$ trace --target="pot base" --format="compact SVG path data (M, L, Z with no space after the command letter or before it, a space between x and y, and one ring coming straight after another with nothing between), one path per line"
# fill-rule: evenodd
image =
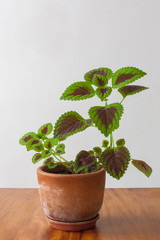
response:
M86 230L94 227L96 223L96 221L100 218L99 213L97 216L91 219L85 221L75 222L65 222L57 221L51 218L47 217L50 225L54 228L59 230L66 231L77 231Z

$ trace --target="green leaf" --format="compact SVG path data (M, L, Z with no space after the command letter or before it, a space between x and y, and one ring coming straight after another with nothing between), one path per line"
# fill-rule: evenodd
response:
M127 148L125 147L119 147L115 148L109 148L105 149L103 153L101 155L100 161L103 165L103 168L113 177L117 179L119 179L122 177L126 170L128 166L130 159L130 154Z
M33 145L31 150L34 150L38 152L41 152L44 148L42 143L38 143L38 144Z
M91 119L95 125L101 132L101 133L105 135L105 137L106 137L116 129L119 127L119 121L122 115L123 111L123 106L119 103L116 103L108 105L105 107L97 106L89 108L89 114Z
M113 74L112 79L112 87L114 88L118 88L126 85L133 82L138 79L144 76L145 74L146 76L146 73L139 69L134 67L126 67L119 69Z
M64 92L61 97L60 99L63 100L81 100L93 97L95 94L95 92L93 88L89 83L85 82L77 82L72 84L64 91Z
M42 159L43 159L42 154L38 153L37 153L32 157L32 161L34 164L38 162Z
M95 153L96 153L100 154L102 151L103 150L99 147L94 147L93 149Z
M54 162L50 161L48 164L48 168L51 169L55 168L55 166L56 168L58 164Z
M29 140L26 145L27 151L33 150L33 146L39 144L40 142L41 141L35 138L33 138Z
M81 116L76 112L74 111L70 111L61 115L59 119L57 121L54 128L54 137L58 139L60 139L65 138L74 134L81 131L85 130L88 126L87 121Z
M118 90L121 94L123 97L124 99L126 96L133 95L142 91L148 89L148 87L135 85L128 85L130 86L125 86L118 89Z
M53 163L54 161L53 157L48 157L50 158L46 158L43 163L43 165L48 165L48 163L52 161Z
M28 142L32 139L35 139L36 138L36 134L33 132L29 132L27 133L20 138L19 142L21 145L25 145L26 146Z
M125 140L124 139L120 139L116 141L116 145L118 146L122 146L122 148L125 144Z
M152 172L152 168L146 163L144 161L138 160L132 160L132 164L139 170L143 173L148 177L150 176Z
M101 76L105 77L102 79L106 79L106 83L112 76L112 70L108 68L97 68L99 69L94 69L88 72L84 75L84 79L88 82L92 84L93 84L93 79L95 75Z
M102 152L102 149L99 147L94 147L93 150L95 154L96 158L99 158Z
M112 88L111 87L108 87L104 88L97 88L96 90L96 94L100 99L102 101L106 100L109 95L111 94L112 90Z
M53 128L53 125L50 123L46 123L48 124L45 124L38 129L38 134L42 136L47 135L48 135L52 132Z
M92 150L90 150L88 151L89 155L94 155L94 151Z
M49 169L52 169L56 167L57 165L58 164L54 161L53 157L49 157L51 158L47 158L43 163L43 165L47 165Z
M42 153L42 157L45 158L46 158L52 155L52 151L48 150L43 150Z
M87 167L89 167L95 163L96 161L96 160L95 156L88 154L90 153L84 150L83 150L81 151L77 154L76 159L74 165L74 169L75 173L78 173L83 170Z
M50 139L47 139L44 143L44 147L48 149L50 149L54 146L58 144L58 139L48 138Z
M65 153L65 144L61 144L57 145L57 146L55 150L55 154L57 155L61 155Z
M107 140L103 140L102 143L102 147L107 148L109 144L109 141Z

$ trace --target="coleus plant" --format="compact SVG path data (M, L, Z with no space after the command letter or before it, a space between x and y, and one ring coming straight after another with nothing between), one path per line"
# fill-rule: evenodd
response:
M151 167L146 163L144 161L132 159L129 151L125 145L125 139L118 139L114 145L113 131L119 128L119 124L123 111L123 107L122 103L124 99L130 95L133 95L149 88L145 87L146 86L132 85L129 84L146 75L146 73L139 69L134 67L124 67L113 73L111 69L107 68L100 68L91 70L84 75L84 81L75 82L68 87L63 93L60 99L76 101L83 100L97 96L104 104L101 106L93 106L88 110L89 118L83 118L80 114L75 111L69 111L61 115L54 126L50 123L45 124L39 128L37 133L33 132L30 132L24 135L19 141L21 145L25 145L28 151L32 150L36 151L31 162L36 163L43 159L44 159L43 164L47 165L49 169L57 167L57 162L61 162L64 166L68 168L70 172L75 174L88 173L97 171L102 167L114 178L119 179L122 177L131 161L134 166L148 177L149 177L152 171ZM102 146L97 146L90 150L81 150L77 155L74 161L68 161L62 156L65 152L65 144L61 143L67 138L72 135L82 131L92 126L97 128L105 138L102 142ZM113 90L117 90L122 96L121 102L119 102L108 104L108 98L111 94ZM48 135L52 133L53 130L53 136L49 137Z

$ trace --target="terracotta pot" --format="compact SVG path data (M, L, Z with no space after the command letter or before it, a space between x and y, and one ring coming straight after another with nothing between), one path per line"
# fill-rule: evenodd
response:
M41 165L37 170L40 198L45 213L49 219L53 221L68 222L82 222L92 220L96 217L102 205L105 185L105 172L103 168L97 172L85 174L69 174L49 173L45 171L46 167Z

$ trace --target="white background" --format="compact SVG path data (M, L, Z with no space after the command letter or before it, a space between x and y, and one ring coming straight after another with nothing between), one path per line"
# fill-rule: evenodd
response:
M60 97L65 88L76 81L83 81L83 74L89 70L99 67L108 67L115 71L119 68L126 66L135 66L147 72L147 76L137 81L136 84L148 86L150 89L134 96L130 96L124 102L125 111L120 123L120 129L114 132L115 139L124 137L133 158L146 161L153 169L153 173L149 179L130 164L127 172L119 181L107 175L106 187L160 187L160 159L159 155L160 143L160 110L159 105L160 101L160 34L159 30L160 24L160 2L156 0L79 0L0 0L0 131L0 187L37 187L36 169L41 163L33 165L31 160L33 153L26 151L24 147L19 145L19 139L25 132L36 131L43 124L49 122L55 123L59 116L64 112L71 110L77 110L86 119L89 107L102 103L96 98L78 102L60 101ZM100 145L104 138L97 129L90 128L85 131L69 138L66 142L67 160L73 159L80 149L88 150L95 146ZM120 101L122 97L118 94L113 94L111 102Z

